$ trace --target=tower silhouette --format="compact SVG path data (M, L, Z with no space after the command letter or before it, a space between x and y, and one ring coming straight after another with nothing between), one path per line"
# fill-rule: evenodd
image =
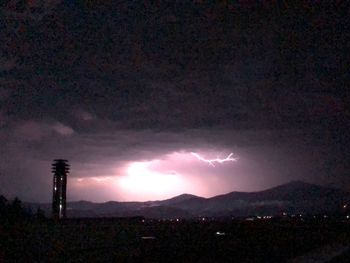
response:
M69 165L67 160L59 159L57 159L53 161L52 167L52 171L54 175L53 178L53 190L52 211L52 215L54 219L59 219L66 218L66 197L67 179L67 175L69 172Z

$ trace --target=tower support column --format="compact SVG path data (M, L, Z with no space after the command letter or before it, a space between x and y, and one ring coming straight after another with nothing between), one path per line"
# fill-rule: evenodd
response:
M52 217L57 220L57 219L61 219L66 218L66 199L67 179L67 175L69 172L70 167L67 160L59 159L55 159L57 160L54 160L52 165L53 179L53 188L52 211Z

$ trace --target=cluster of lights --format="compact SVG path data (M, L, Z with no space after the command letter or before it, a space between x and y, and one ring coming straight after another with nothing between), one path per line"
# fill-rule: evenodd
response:
M267 216L257 216L257 219L270 219L273 217L269 215Z

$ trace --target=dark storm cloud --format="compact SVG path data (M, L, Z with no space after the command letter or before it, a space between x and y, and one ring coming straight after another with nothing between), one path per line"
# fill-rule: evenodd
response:
M333 183L347 181L349 111L345 108L349 101L347 86L349 81L347 44L349 37L349 9L341 2L312 4L306 1L288 4L272 3L245 5L245 1L229 4L204 4L199 1L177 2L109 1L105 3L72 1L6 1L1 7L5 10L1 15L0 39L4 40L0 49L0 131L2 164L0 168L4 191L11 193L27 192L27 198L39 198L35 189L27 189L33 179L38 180L38 188L51 182L46 178L49 164L53 158L62 157L69 159L76 168L76 176L111 174L114 166L133 160L148 160L175 151L212 148L232 150L252 161L253 172L263 185L264 181L272 183L286 179L300 178ZM269 177L267 170L275 174Z
M235 180L235 185L241 185L247 189L256 189L256 183L260 181L260 188L272 181L283 182L287 181L284 177L296 178L311 177L315 170L309 169L306 165L313 160L308 156L312 154L314 159L320 158L320 163L317 169L321 168L328 154L324 151L319 153L314 151L319 151L324 146L311 144L309 137L301 141L301 132L288 130L275 132L270 130L244 130L236 131L220 129L202 129L188 130L181 132L155 132L151 130L122 130L106 131L102 129L96 130L91 134L83 134L73 133L71 128L55 122L48 122L42 123L25 121L16 125L13 130L2 137L4 142L2 150L7 157L2 159L2 170L3 190L7 190L7 186L12 184L16 191L28 193L27 188L33 188L33 192L43 200L48 200L50 195L49 187L51 179L48 169L53 158L63 157L69 159L72 166L71 178L118 176L123 176L123 172L117 170L130 162L143 161L151 161L155 159L162 159L175 152L205 152L209 150L214 153L232 152L240 158L234 168L221 169L221 180ZM213 171L208 171L208 166L199 164L186 169L193 174L201 174L202 179L206 180ZM250 175L236 175L231 178L227 177L236 169L245 171ZM228 191L231 183L227 183L225 190L221 187L222 191ZM325 177L324 171L322 174L317 174L317 178ZM252 184L253 174L257 175ZM28 199L35 197L24 196ZM43 184L46 190L42 191ZM236 178L240 178L240 184Z
M253 153L254 157L250 156L250 162L241 164L237 167L254 167L252 159L257 158L266 162L276 159L276 155L269 153L264 157L255 154L263 147L267 153L272 142L276 135L269 131L254 131L206 130L205 129L187 130L183 132L155 132L151 130L114 130L106 131L102 129L96 130L92 133L80 134L76 133L69 127L57 122L46 122L22 121L2 135L4 157L1 162L2 190L6 193L11 193L10 189L21 194L26 199L34 199L49 200L51 177L49 173L49 169L52 159L62 157L69 159L72 166L72 171L70 178L81 178L121 176L126 175L121 169L130 162L160 160L175 152L182 153L189 153L193 151L204 152L209 151L215 153L234 151L235 155L245 158ZM192 163L192 167L186 168L193 176L197 174L204 180L211 179L213 171L208 171L208 165L196 164ZM233 172L229 170L221 170L223 179ZM283 149L285 142L280 138L278 148ZM289 132L288 136L295 136L296 132ZM79 194L72 192L73 196L79 197ZM177 164L173 164L173 169L177 169ZM265 176L265 183L270 178ZM265 172L259 172L260 176Z
M264 120L263 116L267 115L264 125L278 125L278 119L287 117L297 109L300 117L305 112L293 96L307 97L304 92L324 90L337 98L344 93L343 81L347 78L346 73L338 76L336 81L333 75L345 69L345 64L339 57L346 46L344 32L335 30L340 26L346 26L340 6L332 6L330 17L323 15L325 7L310 6L316 11L308 11L307 6L299 5L287 7L265 6L261 13L254 9L246 10L240 5L229 6L190 4L181 4L164 3L159 6L155 4L121 3L88 6L61 3L38 22L28 20L15 35L11 34L13 28L9 21L7 43L3 51L16 58L19 67L8 74L19 81L8 111L27 118L29 114L41 118L46 113L60 119L66 115L72 105L80 105L99 115L126 123L132 128L155 126L159 128L186 126L204 126L230 123L236 126L253 125ZM291 98L287 115L279 108L285 108L285 104L278 99L282 96ZM333 37L338 50L331 52L327 42ZM278 14L279 8L291 17L288 21ZM16 11L27 14L30 9L25 7ZM338 91L334 92L329 88L337 86ZM287 121L298 122L291 117ZM32 108L30 113L25 109ZM187 114L191 108L192 114ZM231 121L230 116L236 120Z

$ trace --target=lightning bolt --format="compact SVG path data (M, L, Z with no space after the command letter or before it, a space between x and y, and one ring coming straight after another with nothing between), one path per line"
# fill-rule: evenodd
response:
M233 158L233 153L230 153L226 158L222 159L218 158L214 159L206 159L202 157L198 154L193 152L190 153L195 156L198 160L208 163L212 166L215 167L214 163L220 163L220 164L225 162L232 161L237 161L237 158Z

